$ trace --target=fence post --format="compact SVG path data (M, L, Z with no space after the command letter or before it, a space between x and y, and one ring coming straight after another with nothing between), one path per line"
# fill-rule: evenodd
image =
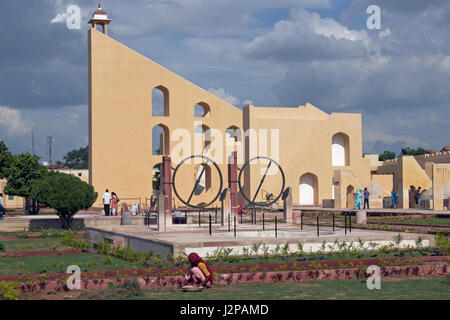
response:
M236 216L234 216L234 237L236 237Z
M348 214L344 213L344 220L345 232L345 236L347 233L347 215Z
M335 216L333 211L332 216L332 221L333 231L335 231Z
M303 230L303 213L301 210L300 220L301 230Z
M265 219L264 210L262 213L262 219L263 227L263 231L265 231Z
M277 239L277 216L275 216L275 236Z
M228 232L232 231L231 230L231 218L229 213L228 215Z
M201 227L201 212L199 209L199 217L198 215L199 221L199 227Z
M320 226L319 228L319 217L318 214L316 218L317 222L317 236L320 237L319 230Z
M209 216L209 235L212 236L212 226L211 213Z
M352 225L351 227L351 220L352 214L350 211L349 220L349 231L351 234L352 230L351 232Z

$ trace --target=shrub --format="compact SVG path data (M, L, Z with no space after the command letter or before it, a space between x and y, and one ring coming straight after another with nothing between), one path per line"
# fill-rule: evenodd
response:
M0 243L0 252L4 252L5 250L4 244L2 243Z
M437 248L440 255L448 255L450 252L450 237L448 236L441 235L437 235L435 239L436 239L436 248Z
M83 239L77 237L72 234L67 234L63 236L61 240L63 244L70 246L77 249L87 249L91 247L90 243Z
M63 229L69 229L74 215L80 210L88 208L96 201L98 194L94 190L92 186L82 181L77 177L71 175L55 172L53 172L36 181L32 184L30 196L40 202L49 206L57 211Z
M19 300L20 293L16 286L18 286L16 282L7 282L4 281L0 282L0 298L4 300Z

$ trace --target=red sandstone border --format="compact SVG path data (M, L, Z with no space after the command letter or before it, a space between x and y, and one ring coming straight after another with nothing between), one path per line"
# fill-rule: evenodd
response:
M5 258L18 258L36 256L58 255L70 255L86 253L81 250L82 249L78 249L76 250L52 251L32 251L12 252L7 252L0 255L4 257Z
M220 285L263 283L272 283L294 281L336 280L343 280L369 277L367 273L357 268L350 269L313 270L293 271L241 273L233 274L222 274L216 277L214 284ZM408 266L398 267L385 267L381 269L381 276L385 278L390 277L400 278L405 277L412 277L435 276L447 272L447 264L441 264L437 265ZM38 283L29 284L22 284L19 288L20 292L44 293L69 291L64 281L51 280ZM178 287L184 280L184 276L164 276L162 277L136 277L139 283L141 288ZM128 279L121 278L117 279L82 280L81 290L101 290L107 288L109 284L119 284Z
M427 256L425 257L412 257L372 259L338 260L309 261L307 262L294 262L241 265L211 266L213 272L224 274L229 273L249 273L260 272L266 268L269 273L281 268L291 269L294 265L297 268L305 268L301 271L316 271L320 268L323 270L338 269L356 267L362 263L366 267L372 265L382 265L388 263L411 263L415 262L432 263L442 262L446 263L450 260L450 256ZM179 272L185 272L186 267L180 267L176 268L162 268L142 269L120 270L103 270L84 272L82 270L82 278L87 279L94 277L98 279L128 277L132 278L143 277L147 277L166 274L167 275ZM31 281L36 280L41 280L44 275L47 280L55 280L61 278L65 279L70 275L66 273L51 273L53 274L36 274L22 275L0 276L0 281L23 281L25 278ZM258 271L251 272L256 266Z

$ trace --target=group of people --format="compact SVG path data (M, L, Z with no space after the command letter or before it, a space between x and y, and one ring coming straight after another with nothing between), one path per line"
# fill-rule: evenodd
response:
M368 208L369 210L369 199L370 193L367 188L365 188L363 193L361 193L360 189L357 189L355 195L355 200L354 209L363 209L362 203L363 205L363 199L364 201L364 209ZM392 189L391 194L391 208L396 208L398 200L398 194L395 189ZM417 208L419 204L419 200L422 193L421 191L421 187L417 187L419 188L414 192L414 200Z
M370 209L369 204L369 199L370 193L366 187L363 192L362 194L361 191L359 188L356 190L355 197L354 209L359 208L360 210L363 209L363 200L364 202L364 208L365 210L367 205L367 209Z
M109 192L108 188L106 190L102 197L103 201L105 215L108 216L117 216L118 214L118 202L120 201L116 193L114 192L109 193Z

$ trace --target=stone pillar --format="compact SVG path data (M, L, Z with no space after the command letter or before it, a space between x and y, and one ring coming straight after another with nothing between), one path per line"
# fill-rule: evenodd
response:
M167 231L172 225L172 192L171 169L171 158L168 156L163 156L162 168L161 173L161 188L163 197L163 201L160 200L159 230L162 231ZM163 205L161 207L161 201Z
M230 202L231 220L232 218L231 224L233 225L234 221L234 217L236 217L236 225L239 221L238 216L238 189L237 158L237 152L233 152L231 156L228 159L228 180L229 192Z
M283 194L282 198L283 202L283 216L285 223L287 223L292 224L293 222L293 213L292 215L293 205L292 188L288 187Z
M226 223L226 219L228 219L228 216L231 216L231 206L230 191L227 187L224 192L226 192L224 197L222 198L221 199L221 210L222 226L227 225L229 225Z
M365 211L356 211L356 222L357 224L361 224L365 225L367 222L367 212Z

